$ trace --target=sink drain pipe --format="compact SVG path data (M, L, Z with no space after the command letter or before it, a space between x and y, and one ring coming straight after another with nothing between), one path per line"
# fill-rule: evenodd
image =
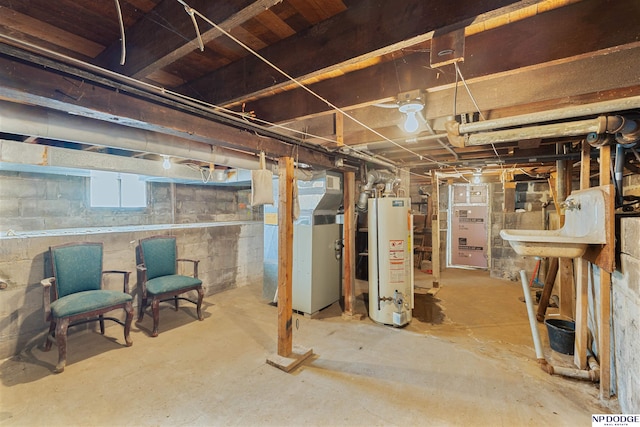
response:
M549 364L545 359L539 333L531 295L525 270L521 270L520 273L524 296L526 306L537 360L542 370L552 375L554 374L579 379L586 380L594 382L598 382L600 377L600 368L595 358L591 354L588 358L589 370L583 370L572 368L560 367Z

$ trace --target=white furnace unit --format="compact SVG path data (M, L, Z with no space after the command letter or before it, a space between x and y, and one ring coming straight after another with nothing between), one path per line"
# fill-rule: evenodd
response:
M397 327L406 325L411 321L414 304L413 281L412 217L410 211L411 203L410 198L385 197L383 198L373 198L368 200L369 309L369 317L376 322Z
M299 218L294 222L293 241L292 295L292 310L312 315L339 300L341 295L341 264L342 232L341 224L337 223L336 217L343 198L341 176L334 172L317 172L310 181L297 180L298 197L300 208ZM274 195L275 205L264 205L264 264L263 295L275 301L278 282L278 225L277 221L278 195L277 181L274 186Z

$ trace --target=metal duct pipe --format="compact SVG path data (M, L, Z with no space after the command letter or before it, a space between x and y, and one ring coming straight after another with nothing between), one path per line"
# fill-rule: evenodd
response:
M377 170L368 171L367 180L361 191L356 207L363 212L367 210L367 205L369 194L377 183L383 183L387 186L391 186L400 180L393 174L387 171Z
M16 58L23 59L46 67L78 76L93 82L105 85L156 101L167 102L174 106L184 107L206 113L208 118L217 122L247 130L290 144L299 145L312 150L319 151L317 147L302 140L276 132L264 126L248 122L230 113L223 112L220 108L166 89L162 87L153 85L77 59L10 36L5 34L0 34L0 38L7 42L6 47L0 42L0 50ZM37 57L32 52L42 56ZM59 62L65 65L56 64Z
M2 114L0 118L0 128L1 132L80 143L155 154L194 160L250 170L259 169L259 160L254 156L232 151L228 149L177 137L114 124L50 110L45 110L1 101Z
M622 144L618 144L616 147L615 163L614 172L614 180L616 191L616 207L620 207L624 204L623 195L623 177L625 158L625 149Z
M390 162L378 159L370 155L365 154L355 150L350 147L344 146L339 151L344 154L379 165L392 170L396 170L397 166Z

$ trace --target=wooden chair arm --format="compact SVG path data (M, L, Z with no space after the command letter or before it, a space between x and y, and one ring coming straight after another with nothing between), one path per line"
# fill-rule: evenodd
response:
M200 260L188 259L184 258L180 258L175 261L180 262L189 262L193 263L193 276L194 278L198 278L198 267Z
M55 281L54 277L42 279L40 283L43 287L44 316L45 323L49 322L51 317L51 287Z
M107 270L102 272L102 274L113 274L111 273L119 274L123 274L123 291L128 294L129 294L129 278L131 273L130 271L114 270Z

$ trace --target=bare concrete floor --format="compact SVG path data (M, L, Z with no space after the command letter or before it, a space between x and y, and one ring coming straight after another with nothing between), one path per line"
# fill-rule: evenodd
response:
M73 333L69 340L67 369L59 376L52 373L57 357L56 347L46 354L40 349L41 339L28 345L20 355L0 362L0 425L52 426L273 426L306 425L320 426L461 425L467 426L590 425L591 413L620 413L616 401L599 402L597 385L545 374L537 365L519 283L489 278L485 272L448 269L444 274L436 296L425 295L432 278L417 270L417 305L413 322L402 330L375 324L367 317L362 293L356 308L366 315L360 320L344 320L338 303L320 312L314 319L294 314L294 344L312 348L315 355L290 374L264 363L277 349L277 309L261 299L261 284L228 291L206 299L205 321L196 322L193 308L186 305L177 313L167 307L161 311L160 337L149 338L150 317L132 329L133 347L123 347L122 328L115 326L107 329L106 338L94 332ZM571 366L571 358L551 351L546 340L546 329L539 327L546 344L545 355L555 363ZM366 292L366 281L358 285Z

